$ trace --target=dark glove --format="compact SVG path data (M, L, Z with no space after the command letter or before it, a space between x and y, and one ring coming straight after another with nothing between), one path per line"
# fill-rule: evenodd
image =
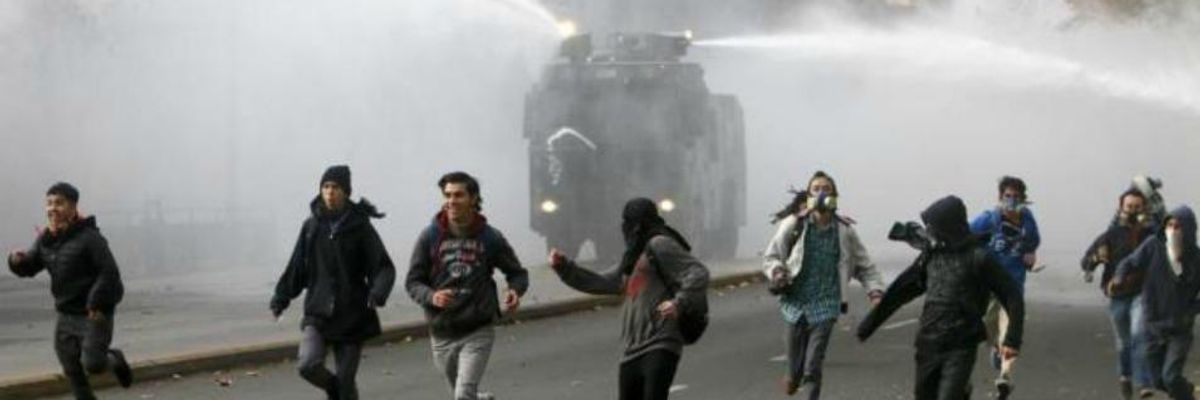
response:
M273 298L271 301L269 306L272 313L275 318L279 318L283 311L288 307L290 302L288 300L279 298Z
M386 306L386 301L383 296L371 295L367 305L371 308L382 308Z

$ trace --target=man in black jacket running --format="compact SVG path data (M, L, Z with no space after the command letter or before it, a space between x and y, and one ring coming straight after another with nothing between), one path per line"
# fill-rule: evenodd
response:
M978 344L986 338L982 317L987 307L990 296L994 294L1010 317L1010 326L1001 348L1002 357L1011 358L1017 355L1021 344L1024 316L1022 294L1012 279L970 233L965 205L958 197L949 196L935 202L921 214L932 242L912 264L889 287L878 305L871 310L858 327L857 337L864 342L892 314L905 304L923 294L926 296L916 339L916 367L915 400L957 400L969 398L970 392L969 382Z

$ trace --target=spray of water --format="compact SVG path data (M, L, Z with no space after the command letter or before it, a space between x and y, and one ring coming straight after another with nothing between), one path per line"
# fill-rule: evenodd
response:
M839 31L797 34L732 37L697 41L695 45L705 47L762 50L778 56L803 58L807 60L832 60L836 61L873 60L887 63L889 68L878 72L958 82L971 80L1014 89L1045 88L1050 90L1080 88L1116 98L1143 101L1178 110L1183 110L1200 115L1200 74L1194 70L1176 69L1160 66L1146 66L1135 74L1103 69L1061 56L1037 52L954 32L909 27L893 30L844 29Z

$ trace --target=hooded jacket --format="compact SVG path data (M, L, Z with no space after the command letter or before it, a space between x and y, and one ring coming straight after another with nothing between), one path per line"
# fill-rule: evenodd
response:
M509 288L522 295L527 291L529 283L528 272L522 267L513 250L500 231L490 226L482 215L478 215L465 236L457 237L451 233L447 214L443 210L435 216L432 223L421 233L414 247L406 280L406 286L409 296L422 307L433 335L444 338L462 337L480 328L494 323L500 316L498 293L493 274L497 268L504 274ZM433 292L448 288L454 292L454 301L444 309L433 305Z
M857 334L860 340L865 340L892 314L908 302L922 295L926 296L916 339L916 347L920 350L940 351L971 348L987 338L982 320L989 300L994 294L1008 314L1010 323L1003 345L1017 349L1021 347L1024 316L1022 295L1015 282L981 245L978 237L971 234L966 221L966 210L961 200L952 195L933 203L922 215L931 235L938 243L933 249L927 250L890 285L877 306L871 309L858 327Z
M46 231L40 234L27 252L27 256L23 262L9 265L13 273L20 277L34 277L44 269L51 275L51 289L57 311L64 314L85 315L88 310L97 310L109 315L114 314L116 305L122 300L124 291L118 267L105 238L100 233L93 215L71 224L62 234L53 235Z
M1181 225L1183 249L1181 255L1182 273L1177 275L1172 269L1166 242L1162 235L1156 235L1146 240L1130 255L1119 264L1114 279L1118 284L1131 273L1142 272L1145 276L1142 288L1142 296L1144 308L1143 317L1148 332L1158 334L1190 331L1195 314L1200 306L1195 298L1200 290L1200 251L1197 247L1196 238L1197 224L1195 215L1191 209L1185 206L1177 208L1168 214L1166 221L1175 220Z
M649 240L633 269L626 274L621 264L599 273L580 267L573 260L555 269L561 280L570 287L589 294L606 295L622 295L624 299L622 309L622 338L625 348L620 362L627 362L655 350L665 350L680 355L685 341L680 331L678 319L662 319L656 308L663 302L669 300L675 301L681 313L707 314L708 306L705 294L709 283L708 269L671 235L656 235Z
M1148 238L1153 235L1153 227L1140 225L1133 226L1121 223L1119 219L1114 219L1106 231L1097 237L1089 247L1081 260L1081 268L1085 271L1094 271L1099 265L1103 264L1100 282L1100 288L1105 295L1117 298L1130 298L1140 293L1141 289L1140 285L1118 294L1109 293L1107 289L1119 263L1131 254Z
M276 286L271 308L278 313L287 308L289 302L302 292L306 292L303 326L315 326L327 340L338 342L360 342L379 335L381 331L380 320L372 305L380 307L386 304L395 280L394 265L370 219L382 217L368 201L349 202L345 210L336 214L324 209L318 196L310 205L312 214L303 224L290 260Z

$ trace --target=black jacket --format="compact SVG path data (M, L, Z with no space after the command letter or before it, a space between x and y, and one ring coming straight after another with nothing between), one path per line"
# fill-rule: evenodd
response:
M117 304L122 300L124 291L118 267L105 239L97 227L94 217L87 217L71 225L66 231L58 235L40 234L30 249L24 262L10 265L10 269L19 277L32 277L46 269L51 276L51 290L55 299L57 312L84 316L90 308L112 315Z
M500 231L489 225L481 214L463 238L450 235L446 214L442 211L420 235L414 248L406 281L406 288L411 298L423 308L432 333L436 336L450 338L460 337L495 322L500 316L497 288L492 276L497 268L504 273L508 287L523 296L529 285L528 272L522 267L513 250ZM454 293L454 302L444 309L433 306L432 299L434 291L450 288Z
M360 342L379 335L382 331L378 315L371 305L383 306L391 292L395 278L395 269L380 237L370 222L371 218L381 217L369 202L350 203L342 214L333 215L322 209L319 198L312 202L312 215L304 223L287 267L277 283L270 308L280 313L301 291L306 291L303 326L316 326L327 341Z
M992 256L980 245L981 241L971 236L966 226L966 213L961 201L953 196L934 203L922 216L941 245L926 251L891 284L878 305L871 309L857 329L859 340L865 340L896 311L906 303L922 295L926 296L916 339L917 349L944 350L971 348L987 338L982 320L991 297L995 296L1009 315L1010 324L1003 345L1019 349L1022 342L1024 304L1019 287Z
M1183 227L1183 236L1184 250L1181 256L1181 274L1176 275L1172 268L1165 240L1158 235L1153 236L1145 241L1130 255L1118 265L1114 278L1119 282L1123 281L1131 274L1141 272L1145 274L1144 282L1142 286L1143 316L1148 333L1157 334L1190 331L1196 313L1200 308L1196 298L1200 290L1200 250L1196 244L1196 234L1197 224L1193 212L1188 207L1180 207L1170 213L1167 219L1177 219Z
M1103 268L1101 275L1100 288L1105 294L1109 295L1106 289L1116 270L1116 266L1136 249L1139 245L1153 234L1153 228L1148 226L1128 226L1114 220L1106 231L1097 237L1085 253L1081 261L1081 268L1085 271L1092 271L1102 264ZM1140 285L1134 285L1128 290L1112 297L1127 298L1137 295L1141 289Z

